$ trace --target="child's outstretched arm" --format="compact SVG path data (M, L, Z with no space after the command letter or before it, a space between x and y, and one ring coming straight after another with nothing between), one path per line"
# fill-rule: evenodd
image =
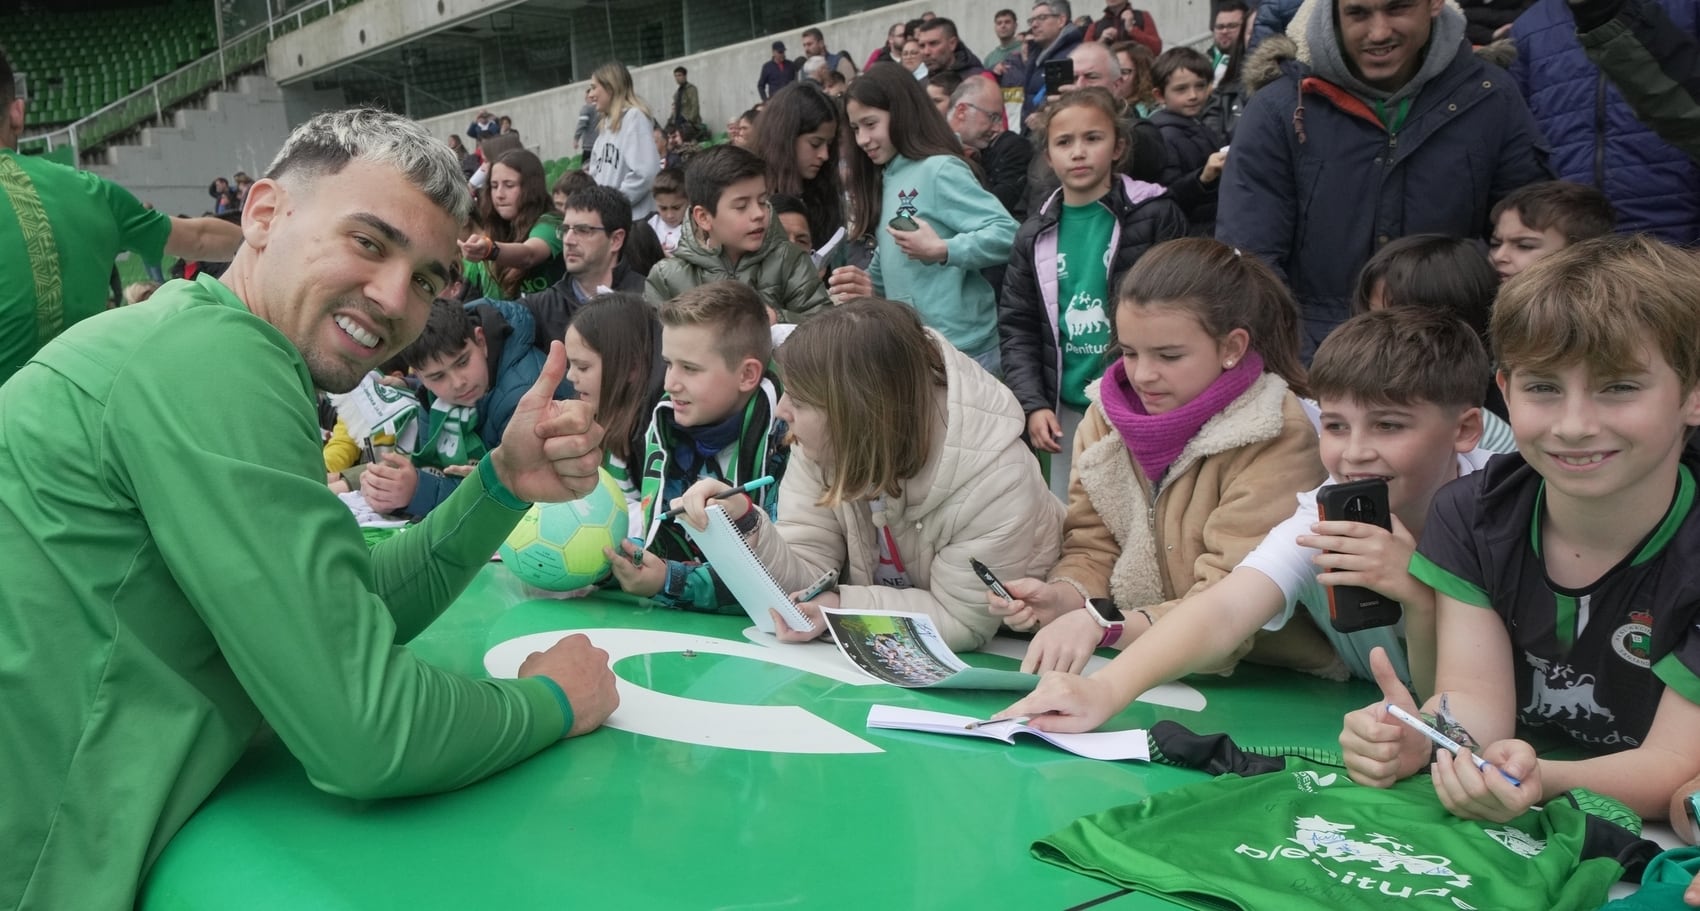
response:
M1070 732L1092 731L1151 688L1200 670L1219 666L1238 646L1283 609L1286 598L1276 583L1259 570L1242 566L1213 586L1182 601L1172 612L1134 641L1107 666L1086 678L1059 671L1047 671L1035 692L1002 711L994 717L1033 716L1032 726L1044 730ZM1044 670L1042 657L1033 652L1044 647L1036 636L1022 670ZM1144 623L1136 615L1128 617L1130 623Z

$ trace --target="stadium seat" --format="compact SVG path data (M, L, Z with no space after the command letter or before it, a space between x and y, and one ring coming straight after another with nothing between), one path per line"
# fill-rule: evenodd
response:
M179 2L150 8L57 14L33 12L26 16L0 16L0 35L5 35L15 69L29 76L32 94L29 117L31 126L59 125L78 120L186 64L216 50L216 24L207 6Z

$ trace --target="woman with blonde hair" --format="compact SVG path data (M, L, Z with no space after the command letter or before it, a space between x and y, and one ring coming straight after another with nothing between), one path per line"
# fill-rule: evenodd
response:
M790 592L803 589L828 570L839 570L840 586L800 605L813 626L803 633L776 622L781 640L806 641L823 634L822 607L926 613L953 649L977 649L995 634L1000 624L970 563L978 559L1001 578L1016 579L1050 567L1059 556L1064 512L1023 441L1025 417L1011 392L936 332L925 328L912 307L868 296L827 310L797 328L775 354L785 389L774 413L787 422L793 440L788 467L781 482L776 522L759 509L747 541L777 581ZM686 520L704 528L708 498L728 488L724 483L705 479L673 503L686 507ZM715 501L736 521L750 511L747 498Z
M622 62L611 61L595 69L587 97L601 117L586 169L598 184L619 190L631 202L634 221L643 221L656 212L651 187L662 165L653 137L655 119L645 104L635 93L630 72Z

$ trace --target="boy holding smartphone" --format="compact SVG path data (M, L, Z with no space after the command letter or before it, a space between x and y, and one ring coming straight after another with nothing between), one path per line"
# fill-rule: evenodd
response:
M1489 370L1486 353L1473 329L1444 314L1407 307L1359 315L1338 328L1320 347L1308 377L1322 407L1320 454L1332 484L1378 477L1387 484L1392 531L1362 522L1319 522L1315 491L1299 495L1299 507L1223 580L1183 602L1091 678L1077 676L1093 648L1027 655L1023 671L1048 671L1034 693L995 716L1030 715L1041 730L1078 732L1094 729L1156 684L1218 667L1237 645L1260 629L1280 629L1302 609L1338 651L1337 676L1370 679L1369 653L1379 645L1395 657L1401 678L1426 695L1432 679L1433 594L1406 571L1434 494L1447 482L1484 466L1491 453L1477 448L1481 427L1480 406ZM1389 596L1404 607L1403 625L1340 634L1328 623L1328 586L1355 585Z
M1503 286L1489 326L1518 451L1438 494L1410 571L1436 591L1436 687L1454 716L1481 744L1480 757L1521 783L1482 773L1465 756L1431 755L1425 741L1388 720L1388 704L1416 713L1414 701L1392 684L1383 661L1375 662L1383 698L1347 716L1340 741L1352 780L1379 788L1426 770L1442 803L1459 818L1506 821L1578 787L1617 799L1648 820L1671 815L1671 794L1700 771L1700 558L1699 463L1683 459L1685 441L1700 422L1700 307L1691 291L1700 281L1700 264L1691 253L1636 234L1588 240L1544 259ZM1541 758L1521 735L1537 729L1583 751L1584 759Z

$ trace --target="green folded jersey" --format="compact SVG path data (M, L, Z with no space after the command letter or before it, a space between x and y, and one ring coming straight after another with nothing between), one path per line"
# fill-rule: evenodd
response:
M1386 908L1485 909L1505 908L1592 909L1605 902L1610 885L1659 850L1616 821L1589 813L1569 794L1505 824L1468 821L1452 816L1439 801L1427 776L1414 777L1388 790L1359 786L1339 767L1288 757L1279 768L1246 777L1230 774L1082 818L1032 846L1036 858L1193 908L1301 911ZM1611 815L1621 820L1627 809L1607 798ZM1590 807L1603 798L1587 794Z

